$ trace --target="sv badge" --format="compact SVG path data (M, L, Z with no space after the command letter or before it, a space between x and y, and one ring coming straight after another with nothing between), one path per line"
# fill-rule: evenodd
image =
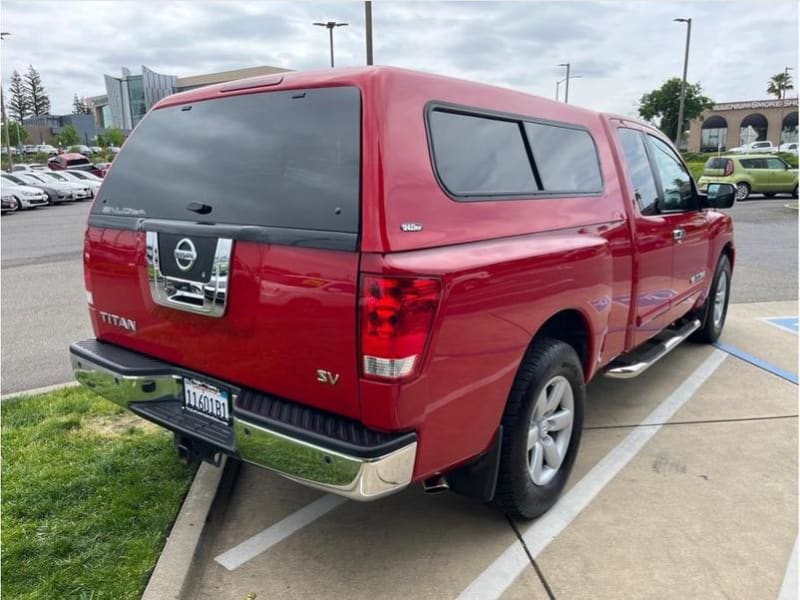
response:
M317 375L317 381L324 384L328 384L332 386L336 385L339 380L339 373L334 374L326 370L319 369L316 371Z

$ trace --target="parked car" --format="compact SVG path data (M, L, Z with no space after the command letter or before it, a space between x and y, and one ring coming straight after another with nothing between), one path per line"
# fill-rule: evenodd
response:
M103 180L95 175L87 171L73 170L65 170L57 172L59 176L65 178L70 181L87 186L91 191L93 197L98 192Z
M101 170L96 167L89 159L81 154L73 153L65 153L52 158L49 162L50 169L55 170L63 170L67 169L74 170L84 170L92 173L101 176Z
M112 154L116 154L115 155L119 153L121 149L122 148L114 146L110 146L107 148Z
M17 210L15 199L13 197L10 193L2 192L0 195L0 212L4 213L8 212L12 212Z
M792 143L785 143L780 146L780 152L796 154L797 156L798 152L798 145L797 141Z
M7 147L5 145L1 145L3 146L0 146L0 153L3 154L9 154L9 152L11 156L16 156L20 154L20 153L19 149L13 146Z
M27 164L17 164L13 165L12 172L25 171L32 171L49 170L49 166L38 163L29 163Z
M86 145L74 145L69 147L68 151L72 153L76 153L80 154L87 155L91 154L91 148Z
M733 205L733 185L713 184L701 195L680 155L660 130L623 116L607 115L497 87L393 68L375 67L337 72L288 73L273 77L201 88L162 99L138 124L107 176L90 213L83 252L89 310L96 338L77 342L69 348L75 377L94 391L175 433L180 455L217 463L224 453L266 467L306 485L360 500L373 500L418 482L435 491L446 488L490 502L511 515L531 519L550 508L565 485L581 440L586 383L601 373L618 378L636 377L686 337L713 343L724 326L734 256L731 218L717 209Z
M102 148L99 146L90 146L89 148L91 153L95 153L94 154L103 152L102 151Z
M20 185L26 185L43 190L47 194L49 203L52 204L74 200L74 189L68 184L52 180L43 176L43 173L31 172L20 172L11 174L2 174L3 179L10 178Z
M26 154L36 154L37 152L37 146L35 145L24 145L23 148L23 153Z
M8 193L12 198L15 204L16 209L20 210L25 209L34 208L38 206L47 205L49 201L47 194L41 189L20 183L10 174L2 174L2 188L4 193Z
M41 177L49 180L53 180L70 186L73 191L73 200L82 200L94 198L92 187L85 182L75 181L70 178L64 176L63 173L67 173L67 171L60 172L49 171L40 173Z
M736 186L736 200L746 200L752 193L761 193L770 198L779 193L790 193L797 197L798 187L798 170L792 167L782 159L778 157L766 157L762 155L745 155L741 156L730 156L712 157L706 162L703 173L697 183L701 190L705 190L708 185L720 183L729 183Z
M771 141L758 141L738 147L733 148L728 152L741 154L754 153L773 153L778 152L778 147L773 145Z
M95 170L91 172L101 178L105 177L108 170L112 164L111 162L102 162L94 164Z
M36 146L36 153L45 153L49 155L54 155L58 154L58 149L51 145L47 144L41 144Z

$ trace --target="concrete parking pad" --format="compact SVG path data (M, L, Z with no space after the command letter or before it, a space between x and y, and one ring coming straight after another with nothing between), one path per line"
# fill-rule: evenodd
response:
M525 557L520 574L503 593L503 599L536 599L550 597L542 579L557 598L718 597L777 597L797 533L797 417L797 387L760 368L728 355L685 403L555 539L535 556L539 576L506 518L479 503L451 494L427 496L417 486L375 503L338 502L289 532L265 534L266 549L230 571L214 559L279 522L282 527L306 507L324 500L324 495L252 466L244 465L230 497L219 505L196 562L197 578L185 598L308 597L353 598L453 598L460 594L509 547ZM722 356L710 346L686 343L637 379L626 381L598 378L589 385L583 442L567 491L571 489L712 356ZM794 314L796 302L732 307L727 341L767 361L797 359L797 337L759 320L766 316ZM524 533L531 523L519 523L517 528Z
M782 330L763 321L764 318L798 315L798 304L795 300L787 302L767 302L730 305L724 331L721 337L721 341L794 374L798 374L798 335Z

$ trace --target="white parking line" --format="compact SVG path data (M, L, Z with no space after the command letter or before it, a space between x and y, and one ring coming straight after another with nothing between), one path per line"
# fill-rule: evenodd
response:
M800 595L800 580L798 577L798 539L796 538L786 569L782 585L778 596L778 600L797 600Z
M673 415L690 399L726 358L727 354L716 349L691 375L660 404L617 446L610 452L545 514L532 524L522 535L528 550L534 558L570 524L591 501L629 462ZM459 595L460 599L486 600L498 598L531 563L521 543L515 541Z
M217 562L230 571L234 570L245 563L345 502L347 498L328 494L321 497L299 510L215 558Z

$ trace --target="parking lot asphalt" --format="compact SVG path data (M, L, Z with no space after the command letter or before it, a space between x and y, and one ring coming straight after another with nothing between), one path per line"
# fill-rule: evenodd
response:
M91 336L82 276L81 256L83 235L90 202L81 202L7 214L0 219L2 257L0 272L2 283L1 305L3 321L1 364L2 393L10 393L70 381L71 374L66 348L73 341ZM788 197L766 200L755 198L737 204L729 211L734 219L737 254L731 301L737 303L796 299L798 284L798 212L784 206L791 201Z
M253 466L242 465L232 491L216 505L195 567L196 579L184 597L209 599L272 598L520 598L777 598L797 534L797 386L763 369L709 346L685 344L636 380L623 381L598 378L590 384L583 442L566 493L552 511L536 521L514 523L482 504L451 494L425 495L417 485L373 504L337 501ZM796 372L798 335L771 326L760 318L797 313L797 302L776 302L732 307L725 343L746 348L761 358L783 355Z

